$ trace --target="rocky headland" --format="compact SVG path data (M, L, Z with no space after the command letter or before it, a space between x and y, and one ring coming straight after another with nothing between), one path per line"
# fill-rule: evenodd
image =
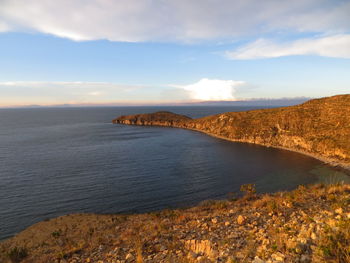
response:
M232 141L257 144L265 146L282 148L303 153L314 157L331 164L350 168L350 95L338 95L335 96L311 100L299 105L295 106L239 112L229 112L197 119L192 119L186 116L164 111L148 114L140 114L136 115L122 116L114 120L113 123L120 124L161 126L181 128L189 129L199 131L213 136Z

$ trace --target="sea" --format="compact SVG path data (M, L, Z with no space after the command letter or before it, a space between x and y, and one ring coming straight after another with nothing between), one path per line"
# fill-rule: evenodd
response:
M122 213L126 214L147 212L170 208L190 207L208 199L223 199L233 195L239 195L240 185L249 183L255 184L257 191L261 193L289 190L299 186L319 182L331 182L349 180L349 176L345 172L327 165L313 158L294 152L248 144L230 142L193 131L174 128L115 125L110 121L121 115L152 112L166 110L196 118L224 112L250 110L259 107L178 106L174 107L76 107L0 109L0 240L8 238L37 222L62 215L74 213L97 213L101 214Z

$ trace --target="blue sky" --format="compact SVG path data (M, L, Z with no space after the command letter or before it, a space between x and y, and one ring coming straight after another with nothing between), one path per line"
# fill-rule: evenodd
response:
M281 1L273 0L260 1L256 0L237 1L221 0L184 1L142 0L117 1L99 0L76 1L3 0L0 6L0 106L72 104L156 104L211 100L231 100L257 98L305 97L318 97L348 93L350 89L350 1L310 0Z

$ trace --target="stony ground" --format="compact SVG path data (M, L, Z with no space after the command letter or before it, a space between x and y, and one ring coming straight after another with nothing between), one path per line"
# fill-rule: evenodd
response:
M315 185L307 187L300 186L297 190L267 195L256 195L252 187L246 186L243 190L247 193L244 197L236 200L218 201L207 201L193 208L177 210L167 210L154 213L135 215L98 215L80 214L64 216L34 225L10 240L0 243L0 262L109 262L252 262L256 263L271 262L350 262L350 185L335 185L331 186Z

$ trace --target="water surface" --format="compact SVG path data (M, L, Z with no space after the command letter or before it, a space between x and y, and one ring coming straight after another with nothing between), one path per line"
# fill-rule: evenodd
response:
M0 239L6 238L39 221L65 214L85 212L100 213L127 213L153 211L165 208L189 206L206 199L217 198L225 198L229 192L238 192L240 185L247 183L255 183L259 192L268 192L291 189L300 184L314 183L331 175L344 175L314 159L297 153L247 144L229 142L192 131L172 128L127 126L111 124L111 120L120 115L168 110L193 117L199 117L222 112L244 110L248 108L226 107L116 107L112 108L54 108L32 109L0 109Z

